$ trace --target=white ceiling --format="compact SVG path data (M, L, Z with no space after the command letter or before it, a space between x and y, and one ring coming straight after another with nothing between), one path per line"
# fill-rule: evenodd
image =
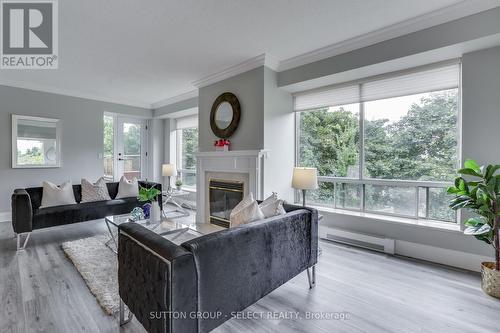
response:
M429 17L429 13L450 6L463 5L465 1L451 0L262 0L151 0L147 1L127 0L87 0L83 1L59 1L59 70L0 70L0 83L10 85L150 107L154 103L193 90L192 82L206 76L242 62L265 52L288 66L302 54L379 30L415 18ZM466 0L467 4L476 3L478 11L483 10L494 1L486 0Z

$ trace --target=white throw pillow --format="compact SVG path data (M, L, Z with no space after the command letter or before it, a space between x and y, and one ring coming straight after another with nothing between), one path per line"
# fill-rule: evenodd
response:
M277 193L273 191L272 195L267 198L262 202L259 205L259 207L266 218L272 217L274 216L286 214L286 212L283 207L283 200L278 199Z
M133 178L131 181L127 180L125 176L122 176L120 180L118 189L118 193L115 199L117 199L135 197L137 198L139 194L138 182L137 178Z
M264 219L265 217L257 203L253 198L252 192L246 197L231 211L230 218L230 227L233 227L244 224L254 221Z
M261 202L259 206L265 206L269 204L273 203L278 200L278 197L276 192L272 192L272 194L264 200Z
M83 178L81 182L82 196L81 203L89 202L102 201L111 200L105 179L103 177L99 178L95 184L93 184L86 179Z
M72 185L70 182L66 182L59 186L56 185L50 182L44 181L43 184L43 189L42 200L40 208L44 208L63 205L67 205L76 204L75 198Z

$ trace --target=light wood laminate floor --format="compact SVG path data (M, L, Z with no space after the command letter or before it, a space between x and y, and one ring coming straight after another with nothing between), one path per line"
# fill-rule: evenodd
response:
M214 332L384 332L500 332L500 300L486 296L481 292L479 274L473 273L400 257L396 257L321 241L322 252L317 269L317 287L309 291L305 272L301 274L245 310L240 319L233 318L218 328ZM80 275L72 264L65 256L60 246L61 242L87 237L106 232L104 221L93 221L39 231L32 234L28 248L16 254L14 236L10 223L0 223L0 332L120 332L116 319L105 314L89 291ZM135 320L122 328L121 332L144 332L142 326ZM306 319L307 314L318 316L314 319ZM267 319L247 318L253 316Z

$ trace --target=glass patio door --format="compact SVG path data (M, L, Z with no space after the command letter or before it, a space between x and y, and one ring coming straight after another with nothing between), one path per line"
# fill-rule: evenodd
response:
M145 138L146 124L145 120L138 119L117 117L116 126L116 142L115 149L116 171L113 176L117 182L123 174L129 180L134 178L141 179L145 175L146 165L146 142Z

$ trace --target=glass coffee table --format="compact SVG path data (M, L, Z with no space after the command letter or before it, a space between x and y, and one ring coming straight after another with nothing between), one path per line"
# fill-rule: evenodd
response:
M190 224L176 222L168 219L160 221L140 220L136 221L132 221L130 214L109 216L104 219L110 235L110 239L104 244L114 252L117 253L118 243L118 226L124 223L130 222L139 224L178 245L189 240L206 234L225 229L208 223L198 224L194 223Z

